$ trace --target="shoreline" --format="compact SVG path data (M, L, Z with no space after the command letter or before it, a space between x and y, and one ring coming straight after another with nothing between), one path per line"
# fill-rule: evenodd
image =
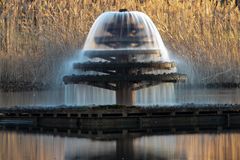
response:
M31 91L39 91L48 90L53 88L53 85L49 84L50 83L36 82L32 82L22 81L18 82L12 81L8 81L10 82L0 82L0 92L12 92ZM240 83L230 82L223 82L225 83L219 82L221 83L215 83L197 84L180 84L179 86L187 89L188 88L197 88L216 89L235 89L240 88ZM55 83L54 87L57 86ZM59 87L61 87L61 86L59 83Z
M167 111L171 112L173 111L180 112L184 112L184 113L188 111L190 112L198 110L199 111L215 111L217 108L217 111L235 111L240 113L240 104L202 104L188 103L184 103L186 104L168 105L160 105L138 106L134 106L114 105L92 105L78 106L58 105L53 107L39 106L21 106L1 107L0 109L0 113L12 113L19 112L23 113L28 112L26 113L39 112L64 112L62 113L71 112L95 112L101 111L103 110L108 112L109 111L115 110L122 111L138 111L136 112L142 111L146 112L150 111L151 112L157 110L163 112Z
M175 133L179 131L186 131L195 132L195 131L228 130L232 128L239 129L240 123L240 104L236 105L219 105L221 104L212 105L184 104L186 105L170 106L169 107L163 106L159 107L155 106L149 107L124 106L116 105L87 107L71 106L60 106L52 108L43 108L39 107L33 108L22 107L6 108L0 108L0 128L15 127L20 126L39 129L42 131L46 130L57 131L65 131L68 133L74 132L75 133L83 133L89 132L94 133L98 130L102 133L144 133L142 132L151 133L155 132L162 133L172 131Z
M8 81L10 82L0 82L0 91L5 92L13 92L30 91L37 91L48 90L48 89L52 88L50 84L41 82L34 82L22 81L18 82L12 81Z

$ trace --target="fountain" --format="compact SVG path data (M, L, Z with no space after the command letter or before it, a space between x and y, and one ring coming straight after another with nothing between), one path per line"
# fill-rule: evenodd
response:
M49 148L49 142L45 147L42 139L41 134L59 135L57 139L62 136L77 137L84 138L78 143L71 143L79 139L75 139L68 145L62 145L51 137L50 141L59 146L62 154L62 148L68 148L65 159L141 159L142 156L145 159L153 159L156 154L156 159L172 159L179 157L182 159L187 159L186 153L190 153L190 157L194 157L200 153L192 154L191 148L185 153L181 144L186 145L181 137L177 139L175 137L171 137L166 140L171 143L159 143L158 138L152 135L169 134L206 133L211 141L213 136L208 133L230 132L228 130L239 131L240 121L240 105L234 105L216 104L212 105L202 104L191 104L172 106L149 107L127 106L134 104L136 90L168 82L172 83L185 80L186 76L183 74L176 73L176 65L168 58L168 53L156 28L151 20L145 14L138 12L129 12L124 9L117 12L108 12L101 15L94 24L90 32L85 45L81 54L85 61L78 62L73 64L73 68L79 71L79 75L70 75L63 78L64 84L85 84L115 91L116 93L116 103L124 106L114 105L95 106L85 107L64 105L45 108L41 106L4 108L0 108L0 131L3 130L2 137L6 139L2 144L9 148L13 147L30 138L30 148L32 145L32 141L39 143L41 147ZM172 154L168 151L164 153L162 146L170 144L170 150L174 145L174 150L183 152L183 154L176 152ZM50 149L47 153L56 159L55 150ZM25 136L24 132L29 133L37 133L37 138L33 139L31 135ZM198 141L194 140L191 146L195 146ZM145 139L151 134L149 142ZM8 132L14 130L10 137ZM45 152L40 151L42 158ZM204 137L199 137L201 143ZM213 157L209 151L208 157ZM23 157L29 156L27 152ZM37 152L33 155L38 155L38 151L34 149ZM16 153L19 147L15 147ZM2 154L9 156L12 152L8 154ZM92 141L86 140L86 137ZM185 136L189 139L189 135ZM215 140L212 144L216 144ZM234 146L230 142L230 146ZM200 148L204 148L203 144ZM15 134L19 132L22 134Z
M133 105L135 98L135 91L147 87L162 83L171 82L185 81L186 77L184 74L175 73L176 66L173 62L169 61L168 52L162 41L161 37L155 26L149 17L143 13L134 11L130 12L125 9L122 9L118 12L106 12L99 16L93 25L88 36L83 49L81 53L87 61L81 63L74 63L73 68L81 71L81 75L69 75L64 77L63 80L65 84L84 84L102 88L116 91L116 103L122 105Z

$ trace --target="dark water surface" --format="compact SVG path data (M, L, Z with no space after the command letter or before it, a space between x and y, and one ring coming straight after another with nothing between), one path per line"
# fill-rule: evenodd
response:
M52 135L30 134L18 133L14 131L0 131L0 159L3 160L94 160L112 160L117 159L121 160L125 159L142 160L217 160L236 160L240 159L240 133L236 133L194 134L172 135L145 136L133 138L122 137L115 140L96 140L85 138L61 137Z
M0 107L13 106L18 105L29 106L27 105L36 106L45 106L68 105L82 105L115 104L115 95L113 91L108 91L103 89L87 86L76 86L74 87L68 87L60 89L47 91L16 92L0 92ZM159 86L145 89L140 92L136 92L136 105L167 105L188 103L209 104L240 104L240 89L192 89L174 88L170 85L165 86Z
M116 159L121 160L207 160L236 160L240 159L240 132L216 133L207 133L159 135L146 135L129 137L128 135L116 137L101 137L101 140L97 137L87 135L81 138L68 136L61 137L53 133L49 134L31 133L29 131L19 132L16 128L12 131L4 130L0 130L0 160L112 160ZM47 91L25 92L0 92L0 107L20 105L54 106L63 104L70 105L103 104L113 104L115 101L113 92L90 87L82 86L81 90L78 88L65 88L57 90ZM160 88L154 88L151 90L145 90L141 93L137 93L137 104L149 105L156 104L173 104L192 103L225 104L240 104L240 89L173 89L172 86L160 86Z

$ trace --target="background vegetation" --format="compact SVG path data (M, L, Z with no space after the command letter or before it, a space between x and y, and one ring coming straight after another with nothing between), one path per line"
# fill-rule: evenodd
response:
M112 10L118 10L121 8L125 8L142 11L151 17L159 30L168 49L178 58L184 60L188 67L193 69L190 71L199 82L240 82L240 15L239 11L238 0L167 0L69 0L65 1L59 0L0 0L0 82L14 82L19 81L53 83L61 79L60 75L62 61L74 55L74 50L81 48L88 32L93 22L102 12Z

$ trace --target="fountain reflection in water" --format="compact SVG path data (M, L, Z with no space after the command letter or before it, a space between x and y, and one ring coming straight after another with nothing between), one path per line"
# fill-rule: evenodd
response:
M166 135L146 136L135 138L123 138L119 140L96 140L85 138L62 137L50 135L32 134L17 133L17 132L0 131L0 147L1 145L0 156L0 160L51 160L55 159L60 160L74 160L79 159L88 160L95 159L117 159L121 160L124 156L130 159L136 160L159 159L169 160L176 159L203 160L225 160L227 159L236 160L240 158L240 154L239 150L240 146L239 139L240 141L240 133L229 133L207 134L196 134L174 135ZM118 145L119 141L123 143L125 148L122 148Z
M156 27L150 18L145 13L134 11L130 12L126 10L120 10L120 12L105 12L98 17L94 23L89 33L82 51L79 54L81 58L76 60L73 66L74 69L80 71L75 75L70 75L77 72L67 73L69 75L63 78L65 84L67 84L65 92L66 93L65 100L71 100L64 103L68 104L78 105L107 104L140 105L146 105L169 104L175 102L174 85L170 83L164 84L162 83L180 81L185 79L185 75L177 74L176 71L176 67L173 62L170 61L168 52ZM102 75L99 79L97 79L96 75ZM108 89L113 91L106 90Z

